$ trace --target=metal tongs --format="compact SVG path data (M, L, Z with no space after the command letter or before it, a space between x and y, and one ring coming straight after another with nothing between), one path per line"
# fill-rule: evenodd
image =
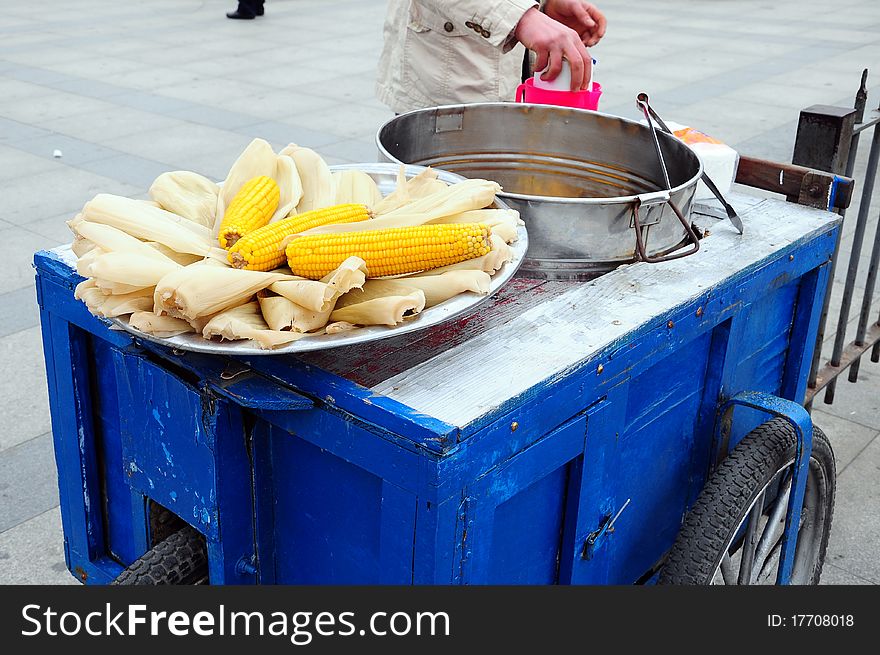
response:
M648 95L640 92L637 96L637 106L644 114L650 128L655 148L661 167L667 189L672 190L665 162L656 132L655 121L663 131L671 135L673 133L650 105ZM720 202L723 206L729 219L739 233L743 235L743 224L735 209L728 203L714 183L704 171L701 179Z

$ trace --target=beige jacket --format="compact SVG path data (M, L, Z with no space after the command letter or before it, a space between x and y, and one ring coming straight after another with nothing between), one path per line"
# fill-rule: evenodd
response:
M514 40L513 31L522 15L530 8L540 6L535 0L390 0L384 31L384 45L378 68L377 98L398 113L435 105L475 102L514 100L515 90L520 81L524 49Z

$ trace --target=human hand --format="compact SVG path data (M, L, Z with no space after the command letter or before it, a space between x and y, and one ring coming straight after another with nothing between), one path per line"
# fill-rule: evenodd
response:
M604 35L606 30L607 21L605 17L596 6L583 0L547 0L543 8L545 14L576 31L579 35L584 45L589 47L597 44Z
M579 33L532 7L523 14L515 29L515 35L518 41L537 54L536 70L548 69L540 78L546 81L551 81L557 77L561 71L563 58L569 62L571 73L571 91L579 91L585 89L591 78L592 58L583 43Z

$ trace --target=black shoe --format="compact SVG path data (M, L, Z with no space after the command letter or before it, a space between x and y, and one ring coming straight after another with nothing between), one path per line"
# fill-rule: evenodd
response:
M255 14L243 12L240 9L233 12L229 12L226 14L227 18L232 19L248 20L252 20L255 18Z
M263 16L264 14L264 7L260 6L260 7L256 9L256 16Z

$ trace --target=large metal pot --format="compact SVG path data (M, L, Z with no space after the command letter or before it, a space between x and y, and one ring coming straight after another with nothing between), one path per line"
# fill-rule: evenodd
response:
M466 176L495 180L503 186L502 200L520 212L529 230L530 246L522 271L541 277L587 279L637 259L656 261L686 255L700 247L687 219L702 167L698 157L688 147L666 133L657 134L672 188L667 192L650 130L640 123L595 112L550 106L507 103L483 103L437 107L410 112L389 120L379 130L376 141L383 160L437 167ZM671 254L690 240L691 248Z

